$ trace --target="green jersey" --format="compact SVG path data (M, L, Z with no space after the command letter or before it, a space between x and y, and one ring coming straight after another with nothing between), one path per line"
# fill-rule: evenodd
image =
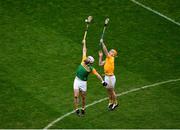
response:
M83 63L81 63L78 67L78 68L76 72L76 76L80 79L84 81L87 81L88 77L88 76L91 72L95 70L91 65L86 65Z

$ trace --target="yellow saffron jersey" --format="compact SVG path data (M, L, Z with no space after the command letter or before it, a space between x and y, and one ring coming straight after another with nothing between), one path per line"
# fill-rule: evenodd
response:
M114 57L109 55L106 57L104 68L104 71L105 75L114 75Z

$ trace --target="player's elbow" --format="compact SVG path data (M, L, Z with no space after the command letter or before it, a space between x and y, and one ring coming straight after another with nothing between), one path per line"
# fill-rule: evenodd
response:
M96 75L99 80L101 76L97 73Z
M85 48L83 48L83 52L86 52L88 50Z
M86 54L87 52L87 50L85 48L83 51L83 54Z
M103 63L101 62L99 62L99 66L103 66Z
M103 64L99 64L99 66L103 66Z
M105 51L105 55L108 56L109 55L108 51Z

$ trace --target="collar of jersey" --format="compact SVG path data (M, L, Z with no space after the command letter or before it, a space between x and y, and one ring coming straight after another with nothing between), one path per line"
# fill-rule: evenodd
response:
M90 70L89 66L84 64L85 63L81 63L82 67L83 66L86 71L90 72Z

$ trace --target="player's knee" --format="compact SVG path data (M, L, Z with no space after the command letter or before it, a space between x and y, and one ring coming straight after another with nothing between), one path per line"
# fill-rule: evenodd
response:
M113 91L112 91L115 96L116 94L113 88Z
M86 98L84 94L82 97L82 100L86 100L84 99Z
M79 96L74 96L74 99L77 99L78 97Z

